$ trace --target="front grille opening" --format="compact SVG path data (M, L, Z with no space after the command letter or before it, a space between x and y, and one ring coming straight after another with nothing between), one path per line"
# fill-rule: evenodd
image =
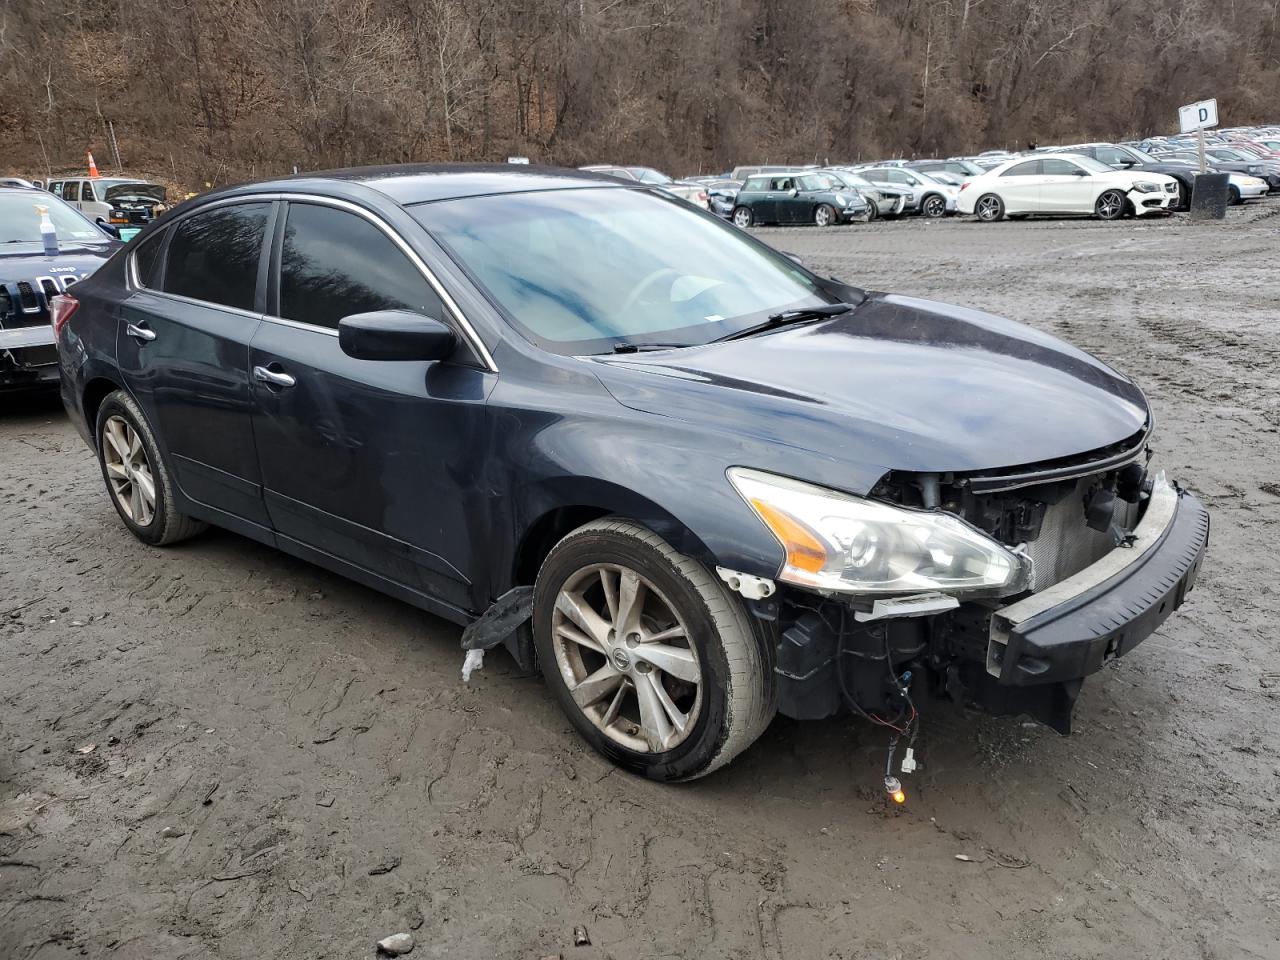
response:
M38 309L38 304L33 287L28 281L19 281L17 285L19 299L22 309L29 311L33 311Z
M47 303L55 296L58 295L58 289L56 283L50 278L42 278L39 282Z

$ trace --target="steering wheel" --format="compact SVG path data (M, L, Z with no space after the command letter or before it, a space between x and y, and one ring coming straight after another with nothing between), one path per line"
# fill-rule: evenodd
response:
M639 281L628 294L619 309L619 313L625 315L640 299L643 294L654 284L665 277L677 278L681 275L677 270L667 267L663 267L652 272Z

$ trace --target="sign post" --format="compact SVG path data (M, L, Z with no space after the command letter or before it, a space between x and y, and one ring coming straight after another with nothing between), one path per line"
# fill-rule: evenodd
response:
M1207 169L1204 130L1218 126L1217 99L1208 99L1179 107L1179 124L1182 133L1196 132L1198 139L1199 172L1194 181L1190 207L1191 220L1225 219L1228 199L1228 175L1223 173L1208 174Z
M1198 146L1200 173L1207 173L1205 154L1204 129L1218 126L1218 114L1216 98L1205 100L1179 107L1180 133L1198 132Z

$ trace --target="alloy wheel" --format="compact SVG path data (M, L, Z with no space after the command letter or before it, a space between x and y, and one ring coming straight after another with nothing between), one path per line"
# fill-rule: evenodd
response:
M1099 217L1105 220L1119 219L1124 210L1124 199L1120 193L1111 189L1100 196L1096 205L1096 212Z
M976 213L979 219L988 222L996 220L1000 216L1002 204L998 197L994 195L986 195L978 200L976 208Z
M153 471L140 435L128 421L120 416L110 416L103 426L103 458L108 479L113 493L122 512L139 527L148 526L154 518L156 505L156 485Z
M831 221L831 213L829 208L825 205L820 205L815 212L815 216L814 221L817 226L822 227L828 226Z
M737 209L733 215L733 220L736 226L742 228L746 228L750 226L752 221L752 216L749 210L743 207Z
M946 213L946 201L941 197L933 195L926 200L923 212L926 217L931 218L940 218Z
M627 566L601 562L587 566L568 577L557 596L551 624L552 646L561 676L577 708L597 728L618 745L639 752L665 752L679 745L691 734L703 706L701 668L686 625L671 603L651 582Z

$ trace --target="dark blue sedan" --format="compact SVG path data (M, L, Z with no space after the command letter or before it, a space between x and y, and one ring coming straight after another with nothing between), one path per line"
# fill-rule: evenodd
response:
M98 458L108 493L126 527L146 544L169 545L213 523L328 568L461 625L473 651L501 643L526 667L538 665L577 730L607 758L654 779L688 779L712 771L749 746L777 713L812 719L848 711L913 736L924 700L938 695L1040 719L1065 733L1081 679L1148 636L1190 590L1208 539L1208 515L1149 462L1150 409L1131 380L1049 335L976 311L867 291L818 275L712 215L650 187L577 171L479 166L367 168L216 190L170 212L54 305L65 404Z

